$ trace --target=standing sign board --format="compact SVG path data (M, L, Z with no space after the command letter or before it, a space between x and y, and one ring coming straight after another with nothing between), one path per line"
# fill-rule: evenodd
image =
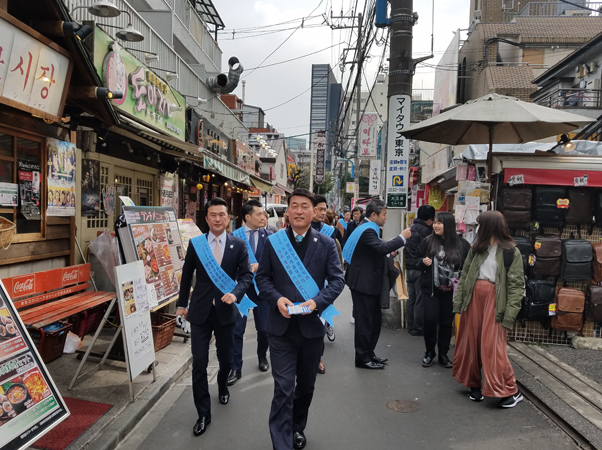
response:
M319 131L315 142L316 156L316 168L315 183L319 184L324 182L325 172L325 161L326 139L326 135L325 131Z
M378 131L378 114L374 112L370 113L365 113L362 117L359 130L360 134L360 142L359 146L361 159L377 159L377 149L378 139L377 135Z
M151 300L147 290L144 265L141 260L136 262L115 267L115 274L116 286L119 303L119 308L122 319L124 340L126 348L128 372L131 381L155 362L155 353L150 316Z
M165 304L174 297L178 295L181 278L181 271L185 255L182 246L177 220L173 208L132 206L124 206L123 209L129 230L129 236L134 248L135 260L143 262L144 276L147 284L154 288L159 304Z
M410 115L411 97L408 95L395 95L390 97L389 101L388 116L389 126L387 142L386 177L386 203L389 208L407 208L409 164L409 141L400 134L410 125Z
M69 412L61 396L53 382L35 347L5 289L4 285L0 282L0 449L5 450L17 450L25 448L69 416Z

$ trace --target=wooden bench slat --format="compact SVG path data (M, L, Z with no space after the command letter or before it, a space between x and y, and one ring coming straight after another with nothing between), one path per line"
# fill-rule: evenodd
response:
M84 304L72 305L70 308L54 312L44 316L38 321L29 325L36 328L40 328L57 321L68 317L72 315L91 308L110 301L116 296L106 295L94 299Z
M20 309L27 306L34 305L38 303L46 302L49 300L80 291L84 291L90 287L89 283L82 284L63 289L46 293L39 296L26 298L20 300L16 300L13 302L16 308Z
M115 294L103 292L88 291L79 295L60 300L33 308L22 313L21 316L24 322L29 323L37 321L41 317L45 317L55 312L69 309L81 305L85 305L97 298L99 298L108 294L112 294L111 298Z

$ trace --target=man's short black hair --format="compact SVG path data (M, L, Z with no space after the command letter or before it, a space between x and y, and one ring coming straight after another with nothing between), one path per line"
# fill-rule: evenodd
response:
M228 211L228 203L223 199L219 197L216 197L211 199L206 203L205 210L205 215L207 216L209 208L212 206L221 206L219 205L225 206Z
M298 188L300 189L296 189L288 196L287 203L289 206L292 198L292 197L297 196L302 196L308 198L312 203L313 205L314 199L314 194L312 193L308 190L303 188Z
M262 205L259 201L255 199L251 199L246 202L242 205L241 211L243 218L244 221L246 221L246 216L248 215L252 215L254 211L254 207L258 207L262 209L263 209Z
M367 204L366 211L366 218L370 218L373 213L375 213L379 215L383 209L386 209L386 204L383 200L377 199L373 199Z
M351 212L353 213L356 212L361 212L359 213L363 212L361 208L357 206L353 208Z
M417 213L417 218L426 221L430 220L434 220L436 213L435 209L432 205L424 204L419 207Z
M318 205L319 203L323 203L327 204L327 201L325 197L321 195L317 194L319 195L314 195L314 198L313 203L314 207Z

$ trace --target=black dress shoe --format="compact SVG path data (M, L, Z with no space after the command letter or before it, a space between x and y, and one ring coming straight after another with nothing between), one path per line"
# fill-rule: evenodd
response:
M269 370L270 366L269 364L266 356L261 356L263 357L259 357L259 370L262 372L266 372Z
M228 404L230 396L230 394L227 390L226 392L220 392L219 395L219 402L224 405Z
M372 361L376 363L383 364L387 363L388 362L388 358L381 358L375 355L375 356L372 357Z
M206 428L211 422L211 415L209 414L210 415L203 416L198 419L193 428L194 437L195 436L199 436L203 434L206 430Z
M362 368L375 370L380 369L384 369L384 364L379 363L372 361L365 363L356 363L356 367L358 368Z
M448 358L447 354L440 354L438 359L440 364L444 367L447 368L452 368L453 366L452 361Z
M293 434L293 448L296 449L303 449L306 445L306 438L303 432L301 431L295 431Z
M430 367L433 363L434 357L435 359L436 353L433 351L427 351L424 356L422 360L422 363L423 367Z
M242 376L241 370L231 370L228 376L227 381L227 385L230 386L234 385Z

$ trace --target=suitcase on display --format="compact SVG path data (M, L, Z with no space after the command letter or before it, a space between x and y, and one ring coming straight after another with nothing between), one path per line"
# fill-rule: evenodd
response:
M589 285L587 289L585 307L585 320L593 322L602 322L602 286L594 284L595 285Z
M598 282L602 281L602 243L593 244L593 252L592 269L593 273L592 277L594 281Z
M587 280L592 277L592 264L593 254L592 245L589 241L580 239L563 240L562 247L561 277L566 281L572 281Z
M523 187L510 187L506 186L501 189L500 200L500 210L505 218L509 228L514 229L518 228L521 229L529 230L531 225L532 193L532 189Z
M528 280L526 283L526 296L523 300L523 306L521 312L522 319L529 321L537 321L548 324L550 319L549 312L549 305L555 301L556 287L554 282L545 280Z
M562 250L562 241L559 236L551 235L540 235L533 238L533 252L536 258L535 263L532 268L532 274L539 277L548 276L558 276L560 272L560 265Z
M530 211L501 210L501 211L506 221L509 229L520 229L529 230L531 226L531 222L532 220Z
M558 208L558 199L566 199L566 188L562 187L539 186L535 188L534 199L535 218L541 227L546 226L560 228L564 226L565 215L564 210Z
M565 212L565 223L571 225L591 225L593 218L593 203L594 191L590 188L569 188L568 190L569 208Z
M583 317L585 306L585 294L574 288L558 287L556 293L556 315L552 317L551 324L554 329L565 331L573 331L577 332L581 330L583 323Z

